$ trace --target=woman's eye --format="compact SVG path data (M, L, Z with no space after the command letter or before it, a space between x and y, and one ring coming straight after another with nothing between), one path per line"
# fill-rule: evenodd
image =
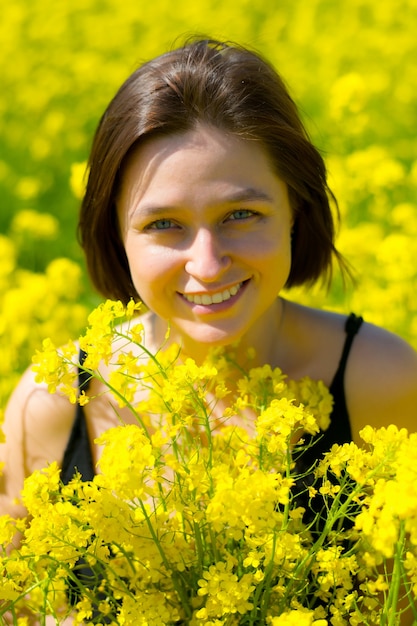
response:
M254 211L253 211L246 209L239 209L237 210L232 212L228 217L229 220L243 220L251 217L255 215Z
M163 219L163 218L155 221L150 224L145 228L148 230L166 230L175 227L175 224L169 219Z

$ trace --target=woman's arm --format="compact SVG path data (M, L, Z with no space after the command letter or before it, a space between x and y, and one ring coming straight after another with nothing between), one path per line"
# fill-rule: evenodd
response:
M53 461L61 462L74 417L75 408L66 398L56 394L50 394L44 385L37 384L34 379L34 374L29 368L22 377L11 397L6 408L3 428L6 440L0 447L0 462L4 463L3 471L0 477L0 514L9 514L14 517L25 515L25 509L14 501L19 497L25 478L37 469L41 469Z

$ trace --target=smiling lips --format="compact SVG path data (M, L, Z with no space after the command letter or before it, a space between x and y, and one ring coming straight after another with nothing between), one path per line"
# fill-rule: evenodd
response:
M241 287L243 283L239 283L231 287L220 292L212 294L183 294L186 300L194 304L201 305L205 305L218 304L228 300L233 296L237 294Z

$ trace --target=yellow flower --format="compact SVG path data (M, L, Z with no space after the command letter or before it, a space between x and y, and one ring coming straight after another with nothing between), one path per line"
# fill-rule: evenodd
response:
M304 377L299 381L288 381L289 394L294 394L294 397L298 403L305 407L306 411L314 416L320 429L324 431L327 429L330 423L330 416L333 406L333 399L328 389L322 381L315 381L308 377Z
M128 329L127 333L133 343L140 344L143 340L143 334L144 330L143 325L144 324L138 323Z
M86 182L88 175L87 164L84 160L84 162L71 163L70 180L70 187L73 193L76 198L81 199L84 195L86 186Z
M333 547L320 549L317 553L312 569L313 574L316 578L319 585L318 597L328 601L335 592L336 587L342 588L344 592L349 591L354 587L354 576L357 572L358 567L355 555L349 556L343 555L343 548L340 546L331 546Z
M108 378L108 385L120 406L132 403L135 397L137 391L141 373L143 372L143 366L138 363L139 358L130 351L117 354L117 363Z
M109 429L94 442L104 447L99 463L102 474L95 477L95 481L101 486L116 492L121 499L142 498L152 490L151 472L155 461L154 449L148 437L140 426L132 425L125 425Z
M70 297L75 298L79 297L82 289L82 271L80 266L76 263L66 258L57 258L47 265L46 276L49 287L53 292L57 296L65 300Z
M0 546L8 546L10 543L16 531L16 527L13 518L6 514L0 515Z
M368 92L368 84L364 77L356 72L351 72L340 77L332 86L330 102L330 113L335 119L339 119L345 115L346 111L358 113L362 110L367 98Z
M93 608L91 600L88 598L84 598L76 604L76 611L75 624L83 624L84 620L88 620L92 616L93 612Z
M53 462L48 467L43 470L36 471L25 480L24 487L22 491L22 500L26 508L30 514L37 516L40 510L54 500L55 495L59 492L60 478L60 469L57 463Z
M42 346L42 351L37 351L32 360L33 362L32 369L35 373L35 381L39 383L46 382L49 393L54 393L59 389L68 396L72 402L76 401L77 395L76 391L78 374L76 370L68 364L67 356L74 353L74 344L71 344L63 349L62 354L58 351L53 343L50 339L44 339Z
M267 623L273 626L327 626L329 622L321 619L317 620L314 619L314 611L308 610L300 610L296 609L296 610L287 611L276 617L269 617Z
M31 238L40 240L45 239L53 239L57 237L59 229L59 222L53 215L45 213L40 213L33 210L25 209L27 210L22 210L14 216L11 225L11 233L16 237L20 238L24 236L30 235Z
M5 580L12 580L16 587L5 585L8 595L32 585L30 596L34 608L46 601L58 607L67 572L82 556L90 566L103 571L101 611L112 619L112 603L117 601L117 623L167 623L181 619L197 624L237 623L254 610L266 624L299 623L343 625L347 621L359 624L362 610L370 610L375 622L379 619L376 593L385 587L385 580L376 578L374 567L392 554L401 531L407 532L407 570L413 585L417 585L414 558L417 544L416 437L392 426L382 429L365 428L361 433L367 447L352 444L335 445L316 466L313 483L305 486L309 498L321 495L328 509L323 533L305 523L305 509L292 494L298 477L292 454L302 455L304 443L298 437L327 427L332 400L324 385L305 379L294 383L268 366L253 369L229 390L228 380L236 380L234 368L220 349L212 352L207 362L198 365L191 359L182 359L178 345L162 348L153 358L138 357L132 340L141 340L141 325L131 322L138 306L132 302L126 323L127 308L119 302L106 301L90 317L90 327L80 342L91 354L90 366L111 359L111 374L107 383L121 404L127 403L139 422L110 429L95 441L103 448L98 473L92 482L83 482L78 475L68 485L61 486L57 464L26 479L22 497L31 517L17 523L25 538L17 559L4 561ZM50 339L35 359L36 375L53 390L61 389L75 402L78 348L71 342L58 351ZM250 409L254 413L255 431L235 424L237 406ZM75 617L80 623L88 618L91 608L87 598L79 604ZM311 611L304 606L312 594L328 607ZM5 544L13 531L12 520L4 519L1 531ZM347 514L353 518L352 530L339 529L339 520ZM136 404L137 389L146 389L147 397ZM84 405L90 398L81 392L78 401ZM219 400L231 397L224 410ZM99 371L88 371L105 383ZM352 542L346 551L344 541Z
M253 606L249 599L251 594L254 589L252 574L244 574L239 580L236 574L232 571L231 566L224 562L219 562L211 566L203 574L203 578L198 581L199 586L198 595L207 597L204 608L197 611L196 617L202 619L221 617L230 614L238 613L243 614L250 610Z
M130 626L134 624L138 626L168 626L179 621L180 615L171 595L155 589L156 590L143 591L138 598L125 596L121 607L118 611L117 622L117 626Z
M0 580L0 600L9 600L14 601L18 599L21 593L21 589L19 585L15 581L2 577Z
M16 253L15 244L8 238L1 234L0 235L0 277L6 277L13 272L15 267L16 257Z

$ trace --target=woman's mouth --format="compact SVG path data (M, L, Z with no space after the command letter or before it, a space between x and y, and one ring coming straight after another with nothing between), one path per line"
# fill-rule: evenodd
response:
M189 302L193 304L200 305L206 305L219 304L228 300L239 292L243 285L245 281L234 285L231 287L215 293L210 294L206 293L194 294L183 294L184 298Z

